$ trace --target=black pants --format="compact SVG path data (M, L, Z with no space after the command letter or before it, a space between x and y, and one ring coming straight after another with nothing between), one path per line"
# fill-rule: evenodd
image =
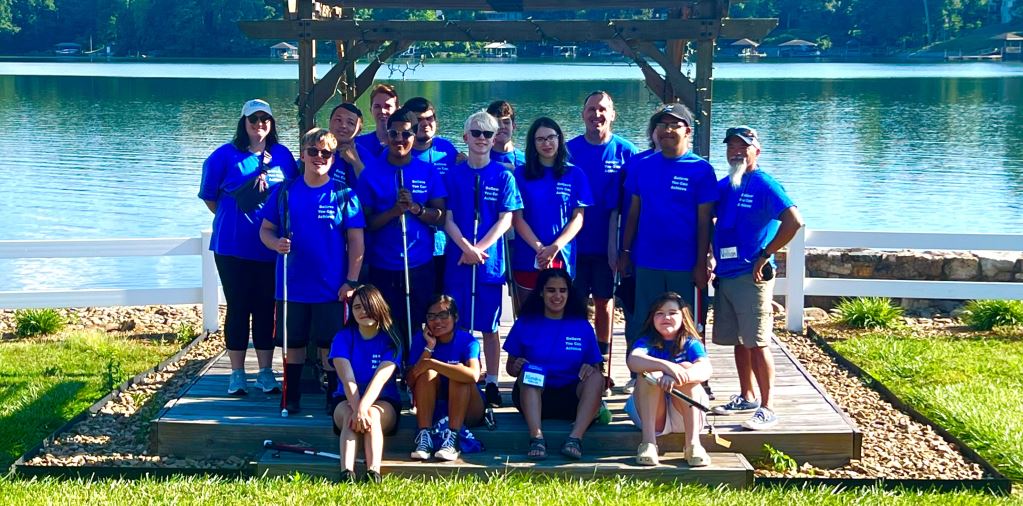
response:
M249 260L231 256L215 254L214 256L227 304L224 330L226 349L234 351L245 351L248 347L251 317L251 334L254 348L258 350L273 350L275 311L274 291L275 287L275 263Z
M391 314L398 332L403 338L403 360L407 360L409 342L405 293L404 270L393 271L375 268L371 266L369 272L368 282L378 288L391 309ZM430 261L418 267L410 268L409 272L412 331L413 335L419 332L425 322L425 316L430 300L435 294L434 263Z

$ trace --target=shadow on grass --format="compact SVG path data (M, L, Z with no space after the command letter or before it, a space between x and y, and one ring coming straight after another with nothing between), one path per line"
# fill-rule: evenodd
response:
M88 385L81 381L60 381L50 386L47 390L30 401L22 403L10 413L0 418L0 470L5 471L19 456L76 415L82 402L78 395ZM5 387L2 398L5 405L9 406L33 395L35 390L27 384Z

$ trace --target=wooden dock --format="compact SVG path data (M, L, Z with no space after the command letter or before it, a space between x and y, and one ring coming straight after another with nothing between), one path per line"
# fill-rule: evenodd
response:
M496 410L497 429L489 432L485 426L472 429L488 450L453 463L415 462L408 458L416 428L413 414L404 410L397 435L387 439L383 472L403 475L470 474L505 470L592 476L634 474L650 478L728 484L741 487L752 483L750 462L762 457L765 442L799 461L822 467L839 467L860 456L861 434L849 417L841 411L783 345L776 341L773 350L776 367L775 410L781 422L772 430L755 432L740 427L748 415L710 416L716 433L731 442L730 448L720 447L708 433L701 436L702 443L713 456L714 466L690 470L677 455L682 449L682 434L673 434L659 439L659 448L668 455L657 469L632 466L632 458L640 441L640 434L623 411L628 396L618 393L606 399L614 417L610 425L594 425L584 437L584 459L580 462L563 461L557 451L570 430L569 422L544 421L550 459L539 465L523 458L528 446L527 430L520 414L510 404L511 381L503 374L501 384L505 407ZM167 403L152 421L151 444L156 453L187 458L237 456L258 462L258 472L273 475L297 470L334 477L338 471L336 460L284 455L275 458L262 447L264 439L290 444L303 443L328 452L338 452L338 442L324 408L323 393L305 393L300 414L283 419L279 413L279 396L252 391L245 397L227 396L226 391L230 369L226 354L213 360L181 396ZM722 403L739 389L731 349L710 344L708 350L714 371L711 384L717 399L712 404ZM619 387L629 379L624 360L625 342L621 327L615 329L611 375ZM248 353L250 377L256 369L254 353ZM502 323L501 336L507 335L508 326Z

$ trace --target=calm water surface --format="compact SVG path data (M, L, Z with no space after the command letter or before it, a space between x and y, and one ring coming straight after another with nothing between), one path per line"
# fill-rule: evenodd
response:
M716 70L712 163L724 174L723 150L719 139L727 125L745 123L760 129L765 147L762 164L785 185L813 229L1019 233L1023 228L1023 64L872 64L832 63L755 64L719 63ZM150 237L195 236L210 225L212 216L195 196L204 157L230 137L243 100L264 97L274 106L284 143L293 148L299 133L293 124L297 66L281 64L0 63L0 189L0 219L7 239ZM557 119L571 137L581 132L580 101L590 91L603 88L614 94L619 112L616 131L642 145L646 120L658 101L644 87L635 66L603 64L431 64L391 79L403 97L425 95L437 104L441 135L458 138L463 118L496 98L507 98L518 107L520 142L531 119L544 114ZM198 283L198 260L172 259L0 261L0 290L124 286L128 278L172 287Z

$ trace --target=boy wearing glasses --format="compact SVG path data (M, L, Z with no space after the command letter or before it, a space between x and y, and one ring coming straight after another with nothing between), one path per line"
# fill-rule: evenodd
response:
M448 190L447 210L444 228L450 238L447 243L444 293L453 296L465 314L460 323L471 332L479 331L483 334L484 352L486 363L486 394L488 403L500 405L501 401L498 385L498 376L500 368L500 340L498 331L505 280L504 235L512 226L512 213L524 207L512 172L490 157L499 122L489 113L481 111L470 116L464 123L463 137L468 147L468 159L448 171L445 177L445 185Z
M443 224L446 190L440 177L432 167L412 155L416 117L412 111L401 107L387 119L389 145L385 153L366 168L358 179L357 192L366 214L368 237L367 263L369 264L368 281L376 286L392 309L396 324L404 336L403 343L408 343L409 324L407 315L411 314L411 328L421 329L429 298L434 292L433 227ZM408 269L410 307L406 306L405 265ZM401 216L405 217L405 231L403 235Z
M266 247L280 254L277 261L277 315L284 314L284 287L287 282L287 321L277 320L276 345L283 347L284 325L287 325L288 344L286 352L285 384L290 385L282 402L290 413L299 413L301 390L299 385L306 358L306 345L311 340L315 342L330 382L328 392L336 391L337 377L326 358L334 335L340 330L344 317L343 303L358 285L357 277L362 265L364 250L363 230L365 222L359 201L354 192L332 180L329 174L337 140L327 129L315 128L303 135L301 155L302 175L277 187L261 212L260 239ZM284 278L284 261L288 261L287 279ZM331 398L328 394L328 409L332 411Z

